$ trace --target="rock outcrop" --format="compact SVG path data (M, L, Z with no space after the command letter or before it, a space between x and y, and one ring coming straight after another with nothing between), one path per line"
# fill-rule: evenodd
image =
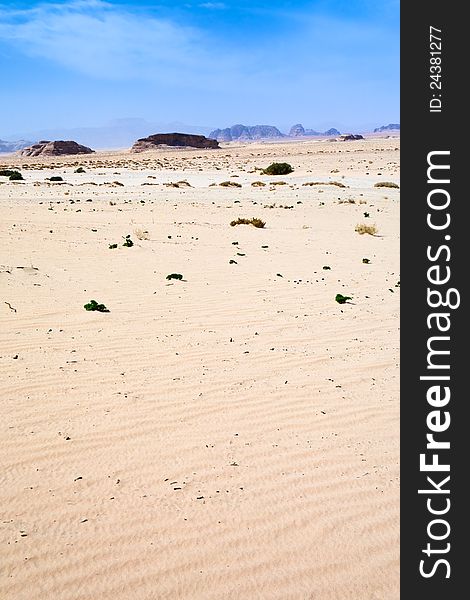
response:
M0 153L5 153L16 152L30 145L34 142L24 140L12 141L8 141L0 140Z
M392 130L393 131L398 130L399 132L400 128L400 124L387 124L389 125L382 126L374 129L374 133L385 132L383 131L388 131Z
M132 152L140 152L153 149L160 146L189 147L195 148L212 149L220 148L216 139L209 139L202 135L178 133L165 133L163 134L156 134L143 138L138 139L134 144L131 149Z
M325 131L323 135L328 136L337 136L341 135L339 131L335 128L331 128L326 131Z
M348 141L361 140L365 138L362 135L358 134L354 134L348 133L350 134L343 134L339 136L339 140L342 141Z
M302 124L296 124L291 127L291 128L289 132L289 136L291 137L295 137L304 136L305 134L305 130Z
M277 127L268 125L263 125L247 126L240 124L236 124L229 128L215 130L210 133L209 137L221 142L240 141L259 140L263 139L280 138L285 137Z
M81 145L74 141L54 141L42 140L42 141L22 149L19 153L22 156L61 156L66 155L89 154L95 152L91 148Z
M341 133L335 128L331 128L325 132L321 132L311 129L305 129L302 124L296 124L291 127L289 134L290 137L316 136L337 136Z

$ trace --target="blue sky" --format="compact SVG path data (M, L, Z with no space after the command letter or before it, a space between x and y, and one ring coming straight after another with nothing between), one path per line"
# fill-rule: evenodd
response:
M399 2L395 0L264 1L250 0L192 1L108 0L25 1L5 2L0 1L0 60L2 68L0 103L0 139L19 133L54 127L98 126L117 118L139 117L154 122L182 121L189 124L223 127L236 123L277 125L282 129L300 121L305 127L324 128L335 125L343 129L361 129L399 121Z

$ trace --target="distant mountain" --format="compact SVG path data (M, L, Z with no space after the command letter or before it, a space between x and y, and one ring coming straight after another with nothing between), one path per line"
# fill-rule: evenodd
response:
M31 145L33 142L25 140L12 141L8 141L0 140L0 153L10 153L15 152Z
M154 123L138 118L126 118L113 120L103 126L70 128L57 128L24 133L20 136L38 140L74 140L83 145L99 149L127 148L131 146L136 139L146 137L152 134L178 131L186 133L207 135L210 131L211 127L188 125L179 122L161 123ZM31 141L25 144L30 145Z
M340 131L335 128L331 128L329 129L323 133L323 135L328 136L334 136L341 135Z
M382 126L374 129L374 133L375 133L393 130L400 130L400 124L387 124L389 125Z
M312 129L305 129L302 124L296 124L291 127L289 134L290 137L315 136L336 136L341 134L336 128L331 128L324 132L319 132Z
M290 137L294 137L305 136L306 134L305 130L302 124L295 124L290 128L289 135Z
M220 142L238 141L255 140L285 137L278 128L268 125L263 125L247 126L240 124L236 124L229 128L221 129L217 129L209 133L209 138L214 139Z

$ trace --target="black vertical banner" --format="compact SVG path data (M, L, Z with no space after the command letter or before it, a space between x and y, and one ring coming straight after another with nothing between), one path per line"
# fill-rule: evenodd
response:
M458 599L468 596L467 580L470 576L467 541L469 500L466 494L470 437L468 410L470 399L464 382L470 370L470 324L466 311L470 273L470 219L466 218L470 204L470 170L465 149L466 127L470 114L470 104L466 99L469 50L465 19L458 3L429 0L425 3L402 3L401 12L401 375L401 598Z

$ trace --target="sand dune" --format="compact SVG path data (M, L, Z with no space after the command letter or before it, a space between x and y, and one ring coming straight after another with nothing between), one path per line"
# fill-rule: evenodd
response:
M373 188L377 181L399 182L399 140L375 138L349 144L320 142L229 145L218 151L164 150L134 155L120 152L58 159L4 158L4 167L20 167L25 183L1 181L1 367L2 426L1 445L1 597L10 600L168 599L391 600L398 598L399 530L398 433L399 189ZM292 163L294 173L277 177L261 175L258 169L274 161ZM263 218L266 228L228 225L236 217ZM86 312L83 307L92 298L107 305L110 313ZM378 236L356 234L357 223L376 223ZM303 186L309 181L342 182L346 188L329 185ZM210 186L228 180L239 182L242 188ZM192 186L175 188L162 185L184 179ZM336 304L336 293L353 297L351 303ZM45 181L51 175L63 176L64 184ZM183 281L165 279L170 272L183 274ZM121 245L129 233L134 246ZM251 187L261 179L266 187ZM73 173L80 164L86 173Z

